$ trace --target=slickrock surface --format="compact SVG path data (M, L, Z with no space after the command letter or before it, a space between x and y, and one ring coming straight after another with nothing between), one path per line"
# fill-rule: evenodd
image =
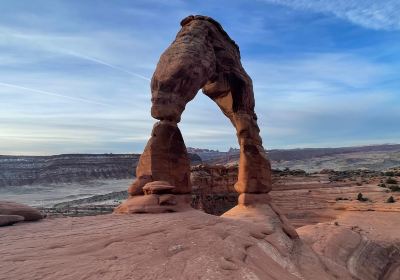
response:
M274 202L284 213L292 223L296 227L322 222L326 222L331 221L349 211L367 213L372 211L387 213L394 212L400 215L400 192L391 192L386 188L377 186L381 180L379 177L370 179L360 185L357 181L362 179L360 177L354 180L331 181L326 174L316 174L311 176L287 176L280 179L275 182L273 191L270 194ZM362 202L358 201L357 197L360 192L368 201ZM390 196L393 196L397 202L393 203L385 203Z
M184 212L164 214L118 215L107 215L92 217L46 219L36 223L20 224L0 229L0 280L38 279L42 280L65 279L94 279L258 279L262 280L277 279L351 279L347 271L338 265L322 263L317 255L299 239L291 239L280 228L281 223L272 209L266 206L258 209L244 207L238 216L231 212L230 218L213 216L194 210Z
M397 280L400 276L400 217L398 212L353 212L344 212L335 222L304 226L298 229L299 234L304 241L312 246L313 249L324 258L328 259L336 264L346 268L354 275L363 280Z
M305 225L331 221L346 211L357 211L368 212L372 211L383 212L395 212L400 213L400 192L393 192L387 187L380 187L381 182L385 182L390 176L382 176L380 172L366 171L327 172L312 174L308 174L301 170L292 170L288 171L273 171L273 189L269 194L274 202L296 228ZM237 166L213 166L201 165L193 167L191 176L193 187L193 191L199 199L193 204L195 208L203 209L208 213L220 215L236 205L237 195L232 187L237 175ZM362 193L369 201L361 202L357 200L358 193ZM387 199L392 196L396 203L387 203ZM391 176L400 182L400 176Z

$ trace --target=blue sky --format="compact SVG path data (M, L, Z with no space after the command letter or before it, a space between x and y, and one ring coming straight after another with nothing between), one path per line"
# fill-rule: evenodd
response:
M176 0L110 1L40 1L18 1L0 1L0 154L53 154L66 153L141 152L149 136L154 120L150 115L150 95L149 82L161 52L171 43L179 29L180 20L190 14L208 15L220 22L228 33L240 46L243 66L253 79L259 124L265 148L328 147L400 142L400 6L400 0L373 1L367 0L323 0L185 1ZM224 150L237 146L234 129L215 104L200 92L187 107L180 124L187 146Z

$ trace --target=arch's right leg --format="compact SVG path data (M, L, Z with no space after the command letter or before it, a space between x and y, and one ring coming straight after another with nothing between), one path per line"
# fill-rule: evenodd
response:
M262 140L259 134L260 130L257 124L256 115L253 110L233 110L233 103L234 99L226 83L217 83L212 88L209 86L202 90L208 96L219 106L222 111L230 120L237 132L237 136L240 148L239 171L237 183L235 185L235 190L239 193L266 193L270 191L272 187L271 170L271 166L264 149L262 145Z
M232 115L232 121L237 131L237 135L240 148L239 171L237 183L235 185L235 190L240 193L266 193L270 191L272 187L271 172L271 166L264 149L262 145L262 141L259 135L259 128L252 114L243 113L237 112Z

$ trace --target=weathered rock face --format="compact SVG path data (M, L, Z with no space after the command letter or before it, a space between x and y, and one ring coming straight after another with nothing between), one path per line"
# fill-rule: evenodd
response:
M235 186L235 190L240 193L265 193L271 191L271 168L263 147L257 123L257 117L254 111L255 104L251 78L247 74L241 65L239 48L223 29L219 23L209 17L201 16L189 16L181 22L182 28L177 35L174 41L161 56L151 81L152 103L151 113L154 118L160 120L154 127L151 137L139 162L137 169L137 179L128 190L131 196L143 194L143 185L155 180L163 180L176 187L172 192L178 194L190 193L191 189L189 177L190 167L188 162L186 148L177 124L181 119L181 115L187 103L192 100L200 89L218 105L226 117L228 117L236 129L240 150L240 156L238 180Z
M237 180L238 174L238 165L232 166L212 165L199 165L191 167L191 176L192 192L197 193L218 194L235 193L234 185Z
M344 268L354 275L357 279L374 280L390 280L399 279L400 271L400 240L398 232L399 224L398 213L394 212L377 212L373 211L367 212L352 211L348 213L340 216L335 222L304 226L298 229L300 235L303 241L312 247L313 250L323 258L327 259L339 266Z
M196 209L200 209L209 214L216 215L220 215L237 205L238 197L238 193L234 190L234 185L238 177L238 166L233 166L227 167L219 165L210 166L208 165L199 165L191 167L191 178L193 199L192 206Z

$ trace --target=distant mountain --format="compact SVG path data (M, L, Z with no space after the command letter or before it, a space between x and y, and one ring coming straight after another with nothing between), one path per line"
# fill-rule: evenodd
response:
M140 154L64 154L51 156L0 156L0 187L37 184L78 182L95 179L120 179L133 178ZM400 166L400 144L354 147L290 149L286 150L279 149L267 151L274 169L302 169L308 171L319 171L323 169L346 170L360 169L383 170L393 167ZM226 152L204 149L188 148L191 164L195 165L201 163L230 165L238 163L239 155L239 150L232 148Z
M134 178L136 169L140 154L61 154L63 155L45 156L0 156L0 187L50 183L63 183L78 182L86 180L99 179L117 179ZM195 154L189 154L192 164L197 164L201 163L201 158Z
M315 148L293 149L283 150L281 149L269 150L268 153L271 160L302 160L314 158L319 157L329 156L342 154L359 153L387 152L387 153L400 151L400 144L388 144L384 145L380 145L362 146L351 147L329 148Z
M308 171L317 171L328 168L338 170L358 169L360 168L376 170L382 170L397 166L400 166L400 144L387 144L383 145L377 145L350 147L330 148L277 149L267 151L268 156L271 161L273 168L280 169L286 168L297 169L302 169ZM231 149L227 152L209 151L203 152L198 150L197 154L201 157L203 161L209 164L237 164L239 157L239 149Z

